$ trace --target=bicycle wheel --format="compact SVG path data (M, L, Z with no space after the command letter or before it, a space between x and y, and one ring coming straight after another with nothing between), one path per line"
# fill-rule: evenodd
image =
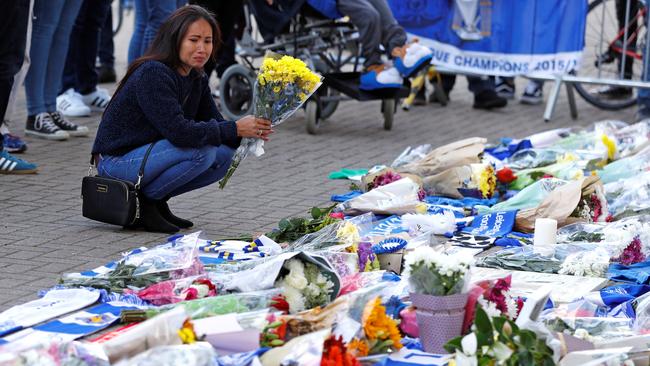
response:
M114 37L119 31L123 23L124 13L125 12L124 5L122 0L113 1L112 8L112 18L113 22L112 29Z
M646 29L642 15L631 6L630 19L633 19L628 27L628 53L625 58L625 67L621 67L623 37L618 34L624 29L624 23L619 27L617 15L616 0L594 0L589 4L585 34L585 45L580 68L577 74L581 77L604 79L638 79L642 72L643 63L641 59L642 51L645 43ZM636 88L574 83L575 91L589 103L604 110L619 110L627 108L636 103ZM623 76L620 69L624 69Z
M225 117L231 120L237 120L249 114L253 113L253 105L254 87L256 79L255 72L239 64L235 64L226 69L220 80L220 86L219 84L221 112Z

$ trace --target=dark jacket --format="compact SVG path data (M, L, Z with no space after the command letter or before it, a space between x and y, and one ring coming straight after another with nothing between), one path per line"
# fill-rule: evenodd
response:
M218 146L224 144L233 148L238 147L241 139L237 137L237 129L234 121L225 121L217 109L210 92L207 76L194 70L186 77L162 63L155 61L147 61L134 71L122 88L113 98L103 115L96 137L92 152L111 155L122 155L134 149L165 138L178 147L198 148L208 145Z

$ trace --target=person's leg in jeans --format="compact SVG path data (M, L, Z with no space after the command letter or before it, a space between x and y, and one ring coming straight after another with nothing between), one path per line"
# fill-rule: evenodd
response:
M6 4L6 18L4 22L0 23L0 32L3 36L0 39L0 115L5 116L14 80L14 76L20 69L22 65L25 51L26 38L30 5L29 0L9 0ZM3 149L4 136L0 133L0 173L5 174L24 174L36 172L36 166L26 162L11 155Z
M47 112L52 112L56 111L56 98L62 85L62 76L69 45L70 37L75 21L82 3L77 0L65 0L63 8L60 14L56 28L53 36L48 58L44 88L44 93L45 107Z
M131 64L136 59L142 56L142 46L144 34L147 24L148 15L147 0L134 0L135 11L134 28L132 36L129 44L128 55L128 63Z
M178 0L145 0L148 15L141 45L140 55L144 55L153 41L162 23L179 7L180 1Z
M234 152L231 148L224 146L208 146L196 149L188 148L178 148L165 139L157 142L152 150L146 163L142 185L143 194L146 198L144 208L149 211L143 216L144 223L150 230L173 231L170 223L178 227L186 227L193 226L191 222L173 216L166 203L169 198L214 183L223 177L231 163ZM99 164L98 171L101 176L111 177L136 182L139 169L149 145L145 145L122 156L102 156ZM160 220L159 214L165 220Z
M109 5L108 14L100 32L100 39L98 55L100 66L98 73L99 83L116 82L116 75L114 65L115 58L114 55L114 45L112 25L113 21L112 16L112 9Z
M63 8L64 2L60 1L35 0L34 7L34 18L30 51L30 66L25 79L25 87L27 110L29 116L34 116L40 113L46 112L44 95L46 76L49 61L50 49L52 45L54 34Z

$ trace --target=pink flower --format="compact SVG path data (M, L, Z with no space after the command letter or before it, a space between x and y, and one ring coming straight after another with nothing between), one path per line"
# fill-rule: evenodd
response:
M642 243L637 235L632 241L623 251L619 257L611 259L615 262L618 262L624 265L629 265L641 262L646 260L646 256L642 252Z
M399 174L391 171L387 171L386 173L382 174L379 175L374 178L372 183L371 185L373 189L381 186L386 185L399 180L403 178Z

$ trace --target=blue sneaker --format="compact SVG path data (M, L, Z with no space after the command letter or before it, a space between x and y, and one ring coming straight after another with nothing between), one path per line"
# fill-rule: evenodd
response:
M36 165L23 160L11 155L9 152L2 150L4 151L0 151L0 174L35 174L37 171L37 167Z
M434 52L429 48L416 43L409 44L404 51L402 48L403 57L396 57L394 61L394 65L403 77L407 78L410 77L418 71L422 67L430 63Z
M19 137L11 134L4 134L4 150L10 153L21 153L27 151L27 146L25 142Z
M361 75L359 89L367 91L390 88L399 88L403 85L403 80L396 68L392 67L380 70L376 69L371 69Z

